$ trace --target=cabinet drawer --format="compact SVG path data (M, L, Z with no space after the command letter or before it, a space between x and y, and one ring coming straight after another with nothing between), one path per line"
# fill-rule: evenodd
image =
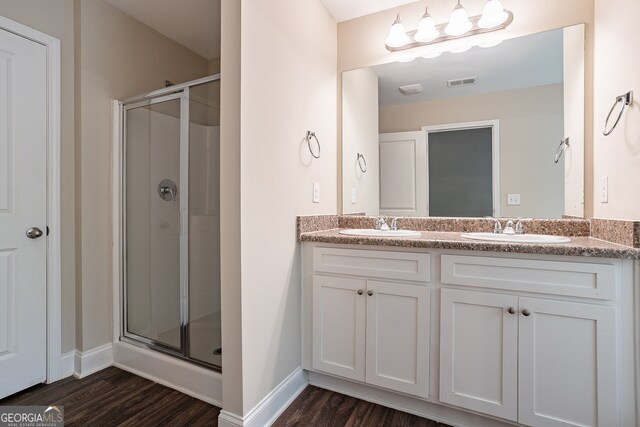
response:
M431 277L430 254L419 253L393 252L315 247L313 251L313 267L315 272L319 272L358 275L375 278L382 278L425 282L429 282Z
M598 299L613 299L615 295L615 288L616 270L614 265L608 264L588 263L561 261L553 261L450 255L443 255L441 261L441 283L446 284L463 285L531 292L548 293L571 296Z

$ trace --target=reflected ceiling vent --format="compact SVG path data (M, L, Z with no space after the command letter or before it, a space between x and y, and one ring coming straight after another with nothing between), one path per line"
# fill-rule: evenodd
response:
M471 77L459 79L451 80L447 80L447 85L449 88L460 87L469 85L473 85L477 84L478 78L476 75L475 77Z
M412 85L407 85L399 87L399 91L403 94L406 95L410 95L417 94L423 92L423 86L420 84L410 84Z

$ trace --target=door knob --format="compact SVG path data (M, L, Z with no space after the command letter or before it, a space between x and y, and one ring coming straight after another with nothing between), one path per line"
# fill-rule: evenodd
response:
M511 314L515 314L515 309L513 307L509 307L507 310L508 313Z
M362 289L358 289L357 292L358 295L363 295L364 291Z
M42 230L36 227L30 227L26 232L27 237L31 239L36 239L42 236L43 234Z
M522 312L523 315L526 316L530 316L531 312L527 309L523 309Z
M370 291L367 291L367 295L369 296L373 296L374 292L372 290L368 290Z

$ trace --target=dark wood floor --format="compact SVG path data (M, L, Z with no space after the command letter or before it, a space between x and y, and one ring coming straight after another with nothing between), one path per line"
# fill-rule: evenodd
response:
M98 427L107 426L217 426L217 417L221 409L166 387L114 367L112 367L82 379L68 378L52 384L38 385L1 400L0 405L64 405L65 425ZM300 426L399 427L447 427L435 422L336 393L309 386L303 392L281 416L274 425L280 427Z
M71 377L52 384L35 386L0 401L0 405L64 405L65 426L89 426L93 427L112 426L217 426L217 420L220 409L174 390L116 368L111 367L79 380Z
M309 385L279 418L273 427L308 426L361 427L449 427L433 421L364 401L341 394L311 386Z

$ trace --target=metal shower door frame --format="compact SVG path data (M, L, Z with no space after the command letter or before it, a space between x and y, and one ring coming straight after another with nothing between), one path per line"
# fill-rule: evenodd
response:
M121 234L120 239L121 284L120 291L121 299L120 304L121 310L120 339L132 344L171 355L208 368L220 371L220 367L195 359L190 358L189 303L189 130L190 118L189 114L190 86L185 86L181 88L166 88L161 92L172 92L167 94L160 94L156 91L149 94L143 100L138 97L121 103L120 114L121 125L120 145L121 158L120 173L120 192L121 196L120 223ZM180 258L179 262L180 274L180 348L128 331L127 270L127 242L126 211L127 183L126 170L127 123L126 112L129 110L170 101L180 99L180 180L178 194L180 194L179 203L179 248ZM200 79L197 84L204 84L211 81L219 80L219 76L211 76L214 78Z

